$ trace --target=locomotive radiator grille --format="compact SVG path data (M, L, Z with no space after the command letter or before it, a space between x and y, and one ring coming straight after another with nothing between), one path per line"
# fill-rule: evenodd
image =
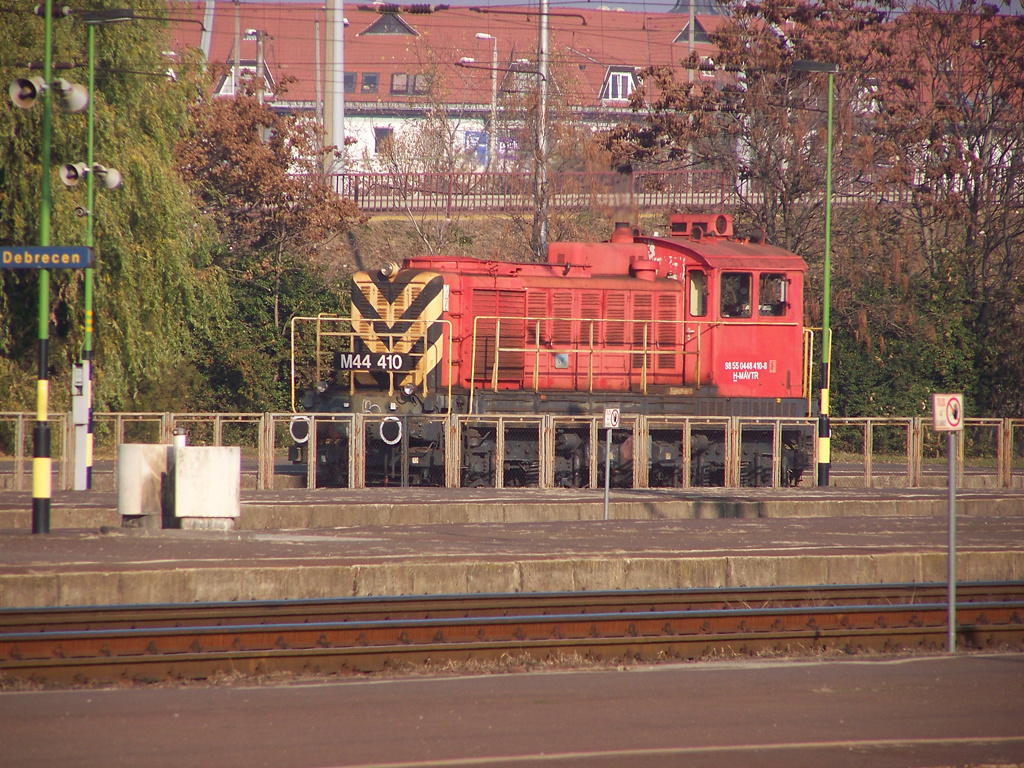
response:
M389 377L393 376L396 387L411 384L419 389L425 387L427 377L441 361L443 352L443 276L432 272L403 270L394 281L360 272L353 279L351 324L359 347L353 351L374 355L394 353L409 357L416 365L406 365L401 371L375 371L371 374L382 385L387 385Z

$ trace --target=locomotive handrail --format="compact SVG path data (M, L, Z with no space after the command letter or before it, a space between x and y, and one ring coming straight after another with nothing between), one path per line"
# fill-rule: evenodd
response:
M805 327L803 330L803 342L804 344L803 355L804 364L802 372L802 397L806 398L807 402L807 413L812 413L812 380L813 370L814 328Z
M314 317L306 316L293 317L291 323L291 405L292 413L297 413L296 400L296 344L297 322L316 322L315 365L316 382L321 382L321 356L327 352L322 349L322 338L339 338L348 339L348 352L353 353L353 340L363 338L355 331L332 331L323 329L323 322L351 322L351 318L322 313ZM376 333L377 338L389 340L388 351L400 354L412 354L407 346L404 332ZM447 367L447 409L451 410L452 370L452 360L450 355L444 355ZM388 376L389 387L388 396L395 396L395 373L409 373L404 370L382 369ZM452 336L451 321L440 319L430 323L441 323L450 349ZM349 375L349 394L355 394L355 376ZM425 396L428 392L426 371L422 380L421 394ZM423 357L430 353L425 347ZM349 374L359 372L354 368Z
M517 317L493 315L474 316L470 366L469 409L471 413L477 381L476 368L479 321L494 321L494 359L490 373L491 391L497 391L501 352L534 353L533 386L534 391L539 391L539 361L541 350L555 354L587 355L587 372L588 392L593 393L594 357L598 355L642 354L641 392L647 394L648 355L696 355L695 370L698 387L700 379L701 326L712 327L721 323L706 323L684 320L638 319ZM548 321L589 323L589 342L585 350L571 347L559 348L541 346L540 323ZM620 323L624 326L631 323L643 323L643 345L638 349L632 345L616 349L596 349L594 343L594 328L597 323ZM688 351L682 346L668 350L652 349L648 343L648 327L652 323L682 325L684 337L687 325L698 325L697 350ZM500 339L502 320L527 323L534 322L534 344L530 346L501 346ZM685 383L685 364L680 371L683 379L680 383ZM628 337L623 332L623 340Z
M592 317L544 317L489 314L474 316L472 342L470 350L469 396L471 413L475 388L488 386L497 392L502 352L532 353L534 364L531 377L532 390L540 391L540 357L542 351L558 354L587 355L587 391L594 393L594 359L603 355L638 354L644 356L640 368L640 392L647 394L649 365L648 355L669 355L694 356L693 386L700 388L702 379L701 370L703 337L713 329L725 326L759 325L754 321L745 322L699 321L692 319L624 318ZM588 340L586 346L543 346L541 338L541 323L579 323L583 332L583 324L588 324ZM481 338L480 321L495 324L494 332L486 331L486 338L494 340L494 358L490 363L486 378L477 378L477 340ZM652 347L649 337L650 325L678 326L682 327L681 344L670 349L660 349L656 341ZM804 365L801 374L801 396L808 398L808 414L811 407L811 378L813 331L804 328ZM594 330L598 324L623 326L623 347L599 348L594 343ZM502 321L521 324L525 335L534 334L534 343L525 346L511 345L503 346L501 342ZM625 330L631 325L643 324L643 332L639 346ZM686 331L696 327L695 349L686 349ZM686 384L686 364L681 367L681 384ZM798 323L779 323L772 325L800 327Z

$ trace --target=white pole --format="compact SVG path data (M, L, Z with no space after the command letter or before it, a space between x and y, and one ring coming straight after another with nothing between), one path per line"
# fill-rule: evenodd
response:
M612 429L610 426L606 431L606 450L605 473L604 517L605 521L609 519L609 506L610 484L610 459L612 440Z
M492 80L492 86L490 110L491 123L488 132L488 157L487 166L488 170L492 169L496 150L497 112L498 54L497 42L496 38L492 36L493 45L492 66L491 78Z
M957 431L949 431L947 437L948 465L948 622L947 649L949 653L956 653L956 513L957 447Z
M540 80L537 134L537 155L536 186L539 221L537 256L544 261L547 256L548 232L548 182L547 178L548 144L546 113L548 92L549 50L549 23L548 0L539 0L540 27L538 53L538 65Z
M344 0L331 0L328 9L326 28L330 39L328 49L326 97L328 104L325 115L327 139L328 143L335 146L339 154L338 164L343 172L346 165L344 151L345 126L344 107L344 53L343 44L345 28L344 21ZM325 165L328 172L335 170L333 161L325 158Z

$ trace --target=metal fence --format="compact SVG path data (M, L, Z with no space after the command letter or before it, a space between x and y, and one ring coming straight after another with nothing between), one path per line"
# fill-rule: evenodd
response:
M500 213L533 211L536 206L536 193L532 174L518 171L482 172L411 173L383 173L361 172L330 175L327 182L341 195L354 201L362 211L369 213L443 214L449 218L456 213ZM767 193L753 182L719 170L674 170L670 171L636 171L627 175L613 171L589 172L552 172L548 178L548 206L553 209L567 211L585 211L596 206L645 209L696 207L721 210L737 206L742 200L756 205ZM908 196L907 188L886 183L880 173L863 175L854 182L837 181L833 191L833 201L840 205L866 201L896 203L905 203Z
M353 200L364 212L443 213L447 216L465 212L522 212L534 210L536 203L533 175L525 172L486 172L419 173L349 173L332 175L329 182L339 194ZM558 172L550 174L548 188L549 206L557 210L578 211L587 210L597 205L620 207L658 207L705 206L719 208L738 202L732 177L719 171L684 170L667 172L636 172L628 175L615 172Z
M289 413L97 413L94 420L93 488L112 490L117 487L117 447L123 443L170 443L175 428L184 428L190 445L228 445L241 447L243 487L252 489L385 486L599 488L604 486L605 436L600 417L541 415L404 416L309 414L309 438L297 462L289 427L295 416ZM814 485L817 441L810 440L803 462L794 462L795 441L817 428L815 420L724 417L659 417L625 414L613 436L612 486L626 488L683 488L693 485L728 487L747 485ZM902 487L945 486L946 442L926 418L833 418L831 484L852 487ZM1024 419L966 419L962 439L958 441L959 487L1024 488ZM33 413L0 412L0 489L30 490ZM73 486L73 426L69 414L51 414L53 489L66 490ZM768 454L755 448L771 443Z

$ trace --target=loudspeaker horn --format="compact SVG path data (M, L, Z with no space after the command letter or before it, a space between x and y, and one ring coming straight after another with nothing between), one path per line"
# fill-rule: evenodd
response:
M68 187L74 187L88 172L88 167L82 163L68 163L61 166L59 172L60 178L63 184Z
M40 78L17 78L9 84L8 92L11 100L14 105L21 109L27 109L31 108L45 89L46 85L44 80Z
M102 179L105 187L111 190L119 188L122 182L122 174L116 169L112 168L108 168L101 174L97 173Z
M120 186L122 179L121 173L116 169L112 168L108 168L100 164L94 164L92 171L102 180L104 186L108 189L115 189Z
M62 97L62 101L65 111L74 113L83 111L88 106L89 98L88 88L76 83L71 83L63 79L59 79L53 84Z

